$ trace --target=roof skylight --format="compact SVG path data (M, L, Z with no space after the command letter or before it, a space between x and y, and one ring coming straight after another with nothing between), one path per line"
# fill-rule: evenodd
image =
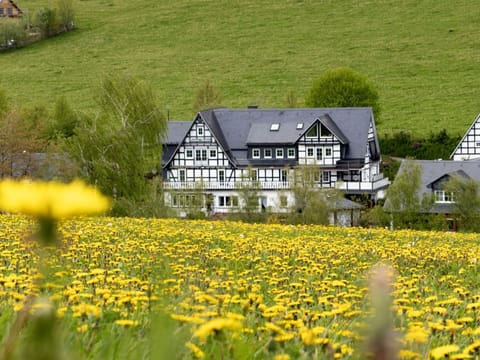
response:
M270 131L278 131L280 126L280 124L278 123L272 123L270 129Z

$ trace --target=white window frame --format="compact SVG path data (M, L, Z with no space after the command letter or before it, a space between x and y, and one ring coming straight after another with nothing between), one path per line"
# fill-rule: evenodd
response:
M327 147L325 148L325 152L324 156L328 158L331 158L333 153L332 149L331 147Z
M265 148L264 151L264 158L272 158L272 149L270 148ZM267 152L269 152L269 155L267 155Z
M453 203L455 202L454 198L454 194L451 192L447 192L443 190L435 190L434 192L435 202L438 203Z
M288 148L287 151L287 157L290 158L294 158L296 157L296 153L295 148Z
M198 127L197 128L197 136L204 136L204 128L200 126Z
M209 152L209 158L212 159L216 159L217 157L217 150L215 149L210 149Z
M186 180L186 170L184 169L179 169L178 172L179 178L179 182L185 182Z
M277 148L276 151L276 158L283 158L284 156L283 148Z
M323 160L323 148L319 147L317 147L316 150L316 155L315 153L316 160Z
M260 149L258 148L253 148L252 151L252 158L256 158L254 159L260 158Z
M322 183L330 183L331 176L331 172L329 171L323 171L322 174Z
M185 152L185 157L188 159L193 159L193 149L186 149Z
M218 173L217 176L218 180L220 183L224 183L225 181L225 170L221 169L217 171L219 172Z
M310 158L313 158L315 155L314 148L312 147L307 147L306 150L306 156ZM311 155L310 153L311 151Z
M238 207L239 202L238 201L238 196L224 195L220 195L222 196L218 196L218 207L221 208L229 208Z

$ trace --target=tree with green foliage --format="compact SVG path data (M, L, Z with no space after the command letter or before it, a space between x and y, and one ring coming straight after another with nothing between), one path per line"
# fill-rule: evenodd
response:
M306 98L306 105L309 107L371 107L378 121L380 113L380 108L378 92L365 76L360 73L355 71L348 67L340 67L331 70L325 71L318 79L314 81L310 90Z
M196 112L207 109L221 106L222 98L221 94L215 89L211 81L207 79L197 90L193 107L194 112Z
M480 231L480 198L478 182L474 179L460 176L452 176L444 185L444 191L451 193L453 195L454 207L454 214L458 217L460 230L471 231Z
M6 49L18 47L22 47L27 40L27 33L25 29L25 23L22 21L16 19L2 18L0 22L0 49Z
M75 22L75 16L73 6L73 0L58 0L58 15L61 28L60 31L69 31L75 28L74 20Z
M256 173L253 169L249 167L246 174L242 177L240 181L236 186L239 196L240 203L239 216L240 220L250 223L255 222L265 222L268 216L267 213L267 209L262 208L260 203L261 199L260 194L261 186L260 182L256 177Z
M68 142L68 147L71 157L77 161L82 176L86 178L89 182L98 186L103 193L111 196L119 207L112 209L123 215L128 214L147 200L150 195L148 191L149 187L146 178L147 173L158 174L162 150L162 141L167 131L167 123L158 106L153 92L150 86L140 80L130 77L116 77L110 76L103 81L99 98L101 109L100 115L92 116L84 115L80 118L76 133Z
M290 212L289 222L300 224L329 224L329 214L334 210L335 204L343 195L341 192L335 189L322 189L318 187L318 183L321 182L321 175L319 167L313 166L302 166L295 169L291 177L292 190L295 203Z
M384 209L391 214L391 218L395 227L401 227L414 228L418 216L422 207L422 202L419 195L419 191L421 186L422 171L420 166L409 160L404 160L400 168L400 170L394 181L387 190L387 198Z
M59 139L57 138L65 139L69 138L75 135L75 130L77 126L78 122L78 116L72 108L64 96L60 96L57 100L55 105L53 117L48 129L48 137L51 139Z
M46 38L51 37L57 34L59 30L59 21L57 11L58 10L46 7L37 11L34 18L34 27L38 29L43 37Z

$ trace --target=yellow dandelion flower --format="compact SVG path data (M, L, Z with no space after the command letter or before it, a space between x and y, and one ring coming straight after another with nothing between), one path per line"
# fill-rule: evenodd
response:
M196 358L201 359L205 358L205 354L204 353L199 347L194 344L190 342L185 343L186 347L190 349L195 357Z
M429 333L426 329L419 327L411 327L405 337L405 339L409 342L421 343L425 343L428 341Z
M82 325L78 327L77 327L76 331L77 329L77 332L81 333L85 333L88 329L88 324L84 324Z
M274 357L274 360L290 360L290 356L287 354L279 354Z
M421 354L418 353L410 350L402 350L398 353L398 357L399 359L410 360L416 360L421 359Z
M445 357L445 356L458 351L459 349L460 348L456 345L452 344L451 345L447 345L438 347L431 350L430 353L430 357L434 359L440 359Z
M125 327L136 326L138 325L138 321L131 320L127 319L120 319L115 321L115 324Z
M109 207L109 200L95 189L86 185L82 182L77 180L69 184L65 184L56 182L31 182L21 181L5 180L0 183L0 209L8 212L23 214L39 218L56 220L66 218L83 215L91 215L105 212Z
M194 336L200 338L201 341L205 341L208 336L212 333L218 332L222 330L240 330L242 327L242 323L237 320L225 318L216 318L207 322L202 325L194 332Z

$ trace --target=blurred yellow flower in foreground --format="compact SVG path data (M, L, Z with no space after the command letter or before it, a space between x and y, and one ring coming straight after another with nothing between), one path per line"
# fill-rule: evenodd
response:
M109 200L94 188L88 186L81 181L76 180L69 184L54 182L36 182L5 180L0 183L0 209L8 212L28 215L39 218L44 218L56 220L66 218L83 215L91 215L103 213L109 208Z

